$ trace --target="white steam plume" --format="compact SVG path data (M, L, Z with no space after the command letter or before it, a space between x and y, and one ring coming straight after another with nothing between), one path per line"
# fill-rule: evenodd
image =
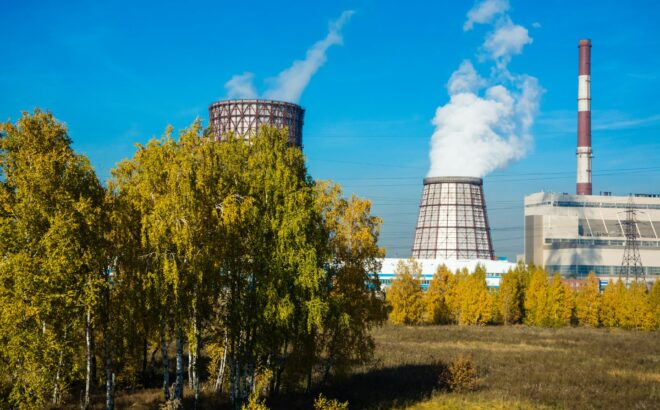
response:
M253 83L254 73L246 72L239 75L234 75L230 80L225 83L225 88L227 91L227 98L241 98L252 99L257 97L257 93Z
M521 53L524 46L532 42L525 28L514 24L507 15L502 15L494 24L494 30L488 34L481 48L487 52L486 57L495 63L491 70L491 76L487 79L480 76L470 60L463 61L447 82L447 88L450 99L446 105L437 108L433 123L436 128L432 137L430 154L431 164L428 176L467 176L482 177L496 169L504 167L511 161L522 158L533 144L530 131L543 89L536 78L526 75L512 74L506 69L512 55ZM471 28L473 23L491 21L496 14L501 14L508 9L508 2L503 2L506 7L494 9L491 4L500 2L487 0L475 5L468 15L467 27ZM486 3L490 4L489 12L472 12L484 9Z
M489 54L490 58L497 61L500 66L506 66L510 60L511 56L521 54L524 46L533 42L533 40L529 35L527 29L519 25L514 24L508 17L500 19L497 24L496 29L488 34L483 45L483 49Z
M282 71L274 78L267 80L271 84L263 94L263 98L287 101L297 103L312 77L327 60L327 49L333 45L341 45L343 41L341 29L354 13L352 9L343 12L337 20L330 23L327 36L308 49L304 60L295 60L291 66ZM245 73L241 75L234 75L225 85L228 98L257 98L257 93L253 83L253 73Z
M464 23L463 30L468 31L472 29L475 23L483 24L491 22L495 16L506 12L509 8L509 4L508 0L487 0L476 3L473 7L467 14L468 20Z
M330 46L342 44L342 40L341 31L342 27L355 12L350 10L343 12L338 20L330 24L329 31L325 38L314 44L307 52L304 60L297 60L288 68L279 73L277 77L274 79L272 87L264 93L265 98L294 102L298 102L304 90L312 77L316 72L327 60L326 51Z

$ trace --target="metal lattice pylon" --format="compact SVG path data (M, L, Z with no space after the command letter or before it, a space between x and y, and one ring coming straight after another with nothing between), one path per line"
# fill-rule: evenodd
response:
M630 277L634 276L635 281L644 277L645 272L642 263L639 248L639 237L637 229L637 211L634 207L633 197L631 194L625 212L625 219L621 222L623 226L625 238L626 238L622 263L619 275L620 280L625 274L626 283L629 283Z

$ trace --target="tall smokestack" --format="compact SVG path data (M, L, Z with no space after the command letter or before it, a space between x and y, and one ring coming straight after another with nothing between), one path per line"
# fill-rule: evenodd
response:
M578 104L578 133L577 156L577 176L576 193L579 195L592 195L592 177L591 162L592 158L591 137L591 113L590 106L591 102L590 91L590 57L591 41L588 39L579 40L579 59Z

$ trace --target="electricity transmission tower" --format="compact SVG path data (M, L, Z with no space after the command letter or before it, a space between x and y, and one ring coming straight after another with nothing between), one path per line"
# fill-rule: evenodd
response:
M631 276L634 276L635 281L644 277L644 269L642 264L640 255L637 225L637 211L634 207L633 197L631 194L625 212L625 219L621 221L624 229L624 234L626 238L622 263L619 274L619 280L625 275L626 281L627 285Z

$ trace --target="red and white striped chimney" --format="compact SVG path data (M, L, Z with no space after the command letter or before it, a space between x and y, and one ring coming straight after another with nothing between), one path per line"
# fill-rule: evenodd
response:
M591 163L592 159L591 136L591 116L590 75L590 57L591 41L588 39L579 40L579 66L578 89L578 133L577 156L577 178L576 191L577 195L592 195L592 174Z

